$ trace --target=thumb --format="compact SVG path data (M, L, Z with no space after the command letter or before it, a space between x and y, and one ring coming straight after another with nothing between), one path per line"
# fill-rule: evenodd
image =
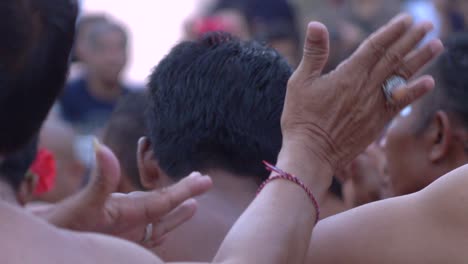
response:
M95 206L100 206L104 204L107 200L110 194L116 191L120 180L120 167L119 163L117 159L111 150L107 147L99 143L99 141L95 138L94 145L94 152L95 150L96 161L91 182L87 186L85 191L86 199L90 202Z
M327 62L329 54L329 36L327 28L322 24L318 22L312 22L308 25L302 60L299 67L302 71L310 77L314 77L316 78L320 76L324 67Z

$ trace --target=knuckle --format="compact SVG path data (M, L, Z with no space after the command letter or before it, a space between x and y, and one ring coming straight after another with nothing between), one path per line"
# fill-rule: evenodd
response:
M403 65L403 63L402 56L398 53L392 50L389 50L389 51L385 53L384 58L391 68L392 67L397 67Z
M377 58L381 58L385 54L385 50L382 45L375 40L375 33L368 39L367 44L371 53Z

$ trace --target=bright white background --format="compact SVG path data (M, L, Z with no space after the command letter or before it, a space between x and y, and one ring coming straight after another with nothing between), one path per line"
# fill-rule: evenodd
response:
M174 45L181 40L184 22L189 18L195 15L208 0L82 0L82 8L85 13L105 13L109 14L127 27L131 36L130 59L125 76L128 81L140 83L145 82L151 70Z

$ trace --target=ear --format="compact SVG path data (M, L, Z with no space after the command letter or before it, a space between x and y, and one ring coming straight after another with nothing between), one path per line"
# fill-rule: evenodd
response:
M20 205L24 206L25 205L29 202L33 200L33 193L37 183L37 178L33 176L29 177L28 175L21 183L17 193L17 199L20 204Z
M162 178L162 172L157 161L156 161L153 149L150 140L146 137L142 137L138 142L137 157L138 167L140 176L140 180L142 185L145 189L151 190L163 187Z
M453 139L453 133L450 121L448 116L446 112L442 111L437 111L434 116L433 120L426 134L427 138L426 138L429 145L429 160L432 162L437 162L445 158L449 153L451 143Z

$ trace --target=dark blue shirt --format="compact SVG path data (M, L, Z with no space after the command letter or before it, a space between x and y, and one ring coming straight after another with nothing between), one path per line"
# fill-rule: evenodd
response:
M102 128L109 119L114 109L116 102L103 101L96 98L91 95L88 89L88 85L86 80L82 78L69 82L66 86L62 95L59 99L59 105L61 114L63 119L71 124L81 133L89 133L93 134L96 130ZM127 87L123 87L123 94L128 93L130 89Z

